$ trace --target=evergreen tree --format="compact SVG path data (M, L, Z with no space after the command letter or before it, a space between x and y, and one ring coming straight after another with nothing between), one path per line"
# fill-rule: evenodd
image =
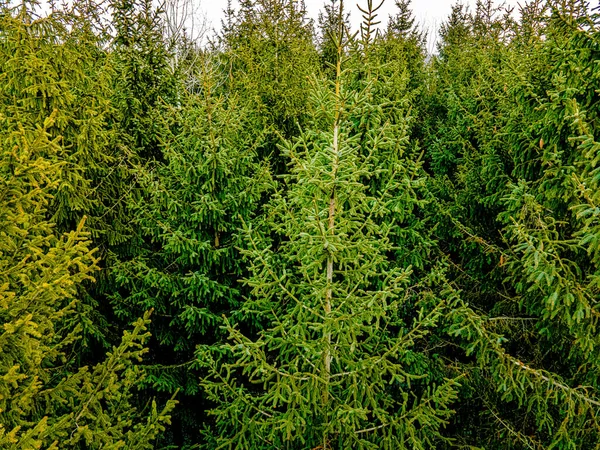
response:
M361 1L362 27L353 35L341 0L329 0L320 15L318 38L301 0L240 0L237 10L229 0L221 34L204 49L187 38L177 0L156 9L150 0L77 1L69 5L0 1L0 448L230 448L259 449L404 448L585 449L598 447L600 400L599 307L600 275L599 39L600 16L585 0L531 0L516 14L493 0L478 0L472 9L457 3L441 29L437 55L428 55L409 0L395 0L396 12L380 30L380 0ZM167 431L177 392L182 403ZM147 399L154 394L163 410Z
M410 2L397 2L398 13L392 17L385 32L370 32L363 37L363 42L368 36L372 36L370 44L361 44L364 50L362 65L357 65L356 74L365 73L364 82L371 82L377 79L376 88L380 103L388 100L395 106L387 108L389 120L396 122L398 117L406 118L405 123L408 127L406 131L411 138L411 149L412 157L417 160L421 159L420 153L417 149L424 136L422 111L425 107L425 94L427 85L426 60L427 55L425 47L426 35L414 24L415 19L410 8ZM367 4L364 14L363 29L372 28L377 20L377 10Z
M388 21L387 32L405 40L415 39L418 41L422 40L423 34L418 29L415 23L416 20L411 9L412 0L395 0L395 4L397 11L394 16L390 16L390 20Z
M393 223L381 219L410 214L415 202L413 185L417 183L402 157L398 157L387 181L375 197L364 182L379 171L377 153L381 146L392 146L401 156L403 144L394 140L397 129L380 119L378 129L364 130L368 137L361 143L354 131L353 110L366 108L370 92L347 90L348 73L342 67L343 48L342 33L338 33L337 72L333 93L326 84L315 79L311 94L313 116L309 127L295 140L286 142L281 149L290 161L290 175L285 178L288 190L275 196L269 206L267 228L246 226L246 239L252 244L244 253L251 263L251 275L246 282L252 291L241 311L265 323L258 335L250 336L227 320L230 341L219 352L203 347L199 356L212 375L201 382L210 399L217 403L214 426L206 447L259 448L429 448L443 441L441 430L451 412L450 406L456 395L456 380L444 379L435 362L418 350L420 341L442 320L446 307L431 288L439 271L429 279L414 284L410 267L400 268L388 257L394 248L391 242ZM383 105L370 105L372 116L383 116Z
M348 120L354 124L349 134L356 138L366 157L373 157L373 171L363 181L369 188L370 194L377 197L382 190L391 189L392 195L409 187L403 184L393 187L389 186L389 179L395 177L399 162L419 182L412 185L414 198L425 199L427 195L424 189L422 166L423 152L419 147L420 120L418 116L423 102L420 97L423 91L422 81L425 73L423 52L421 59L408 59L410 44L387 34L382 34L377 31L379 5L367 1L363 11L363 20L360 39L354 38L349 41L353 49L344 61L349 73L347 83L348 89L363 92L367 97L363 103L348 112ZM410 214L397 215L393 212L383 220L394 224L393 241L396 252L396 262L404 267L411 265L415 268L424 269L429 258L432 242L427 228L433 226L422 207L422 202L410 203ZM374 146L370 144L382 126L392 129L395 139Z
M247 106L253 106L262 121L261 127L271 132L260 151L261 155L270 157L276 173L285 171L285 163L279 159L277 144L282 137L290 137L298 134L298 125L303 123L307 104L306 92L308 88L308 81L317 63L312 22L307 19L306 9L303 1L291 0L245 0L240 3L240 8L235 17L235 26L225 29L222 38L224 62L229 69L228 91L236 93Z
M112 143L119 157L118 165L115 169L118 179L114 181L113 188L117 194L109 210L118 215L121 224L118 229L119 235L110 241L104 254L104 268L92 294L109 320L110 334L117 333L146 309L136 308L134 314L122 314L120 307L109 300L120 286L113 273L113 267L134 257L144 251L134 220L136 211L130 206L146 195L138 174L144 167L162 159L162 141L168 131L162 118L169 106L177 102L178 75L172 72L165 40L163 11L154 7L151 1L127 1L113 0L106 5L110 14L111 34L107 52L112 68L111 78L112 90L110 100L112 113L109 124L114 137Z
M241 301L239 279L246 272L238 249L247 246L238 232L243 223L255 220L266 192L272 187L268 166L256 157L265 134L256 128L254 116L235 97L218 94L220 74L213 60L208 56L194 74L201 91L185 96L182 106L169 111L167 129L171 130L162 143L163 160L139 169L136 174L144 195L133 199L130 207L134 214L134 226L138 230L139 250L134 258L122 260L111 269L120 289L111 296L117 315L128 320L151 308L157 312L153 330L156 341L151 354L153 365L148 382L157 390L170 393L180 390L186 398L182 399L184 409L178 413L183 423L176 444L181 446L186 435L193 440L199 425L193 422L199 413L197 372L193 354L197 345L219 343L222 335L219 329L224 313L235 315Z
M130 405L134 385L141 374L136 364L145 351L143 346L148 337L146 330L148 315L136 323L133 331L125 333L120 345L114 347L105 360L92 368L78 366L76 354L82 328L77 318L78 286L86 280L90 280L98 268L88 233L83 231L83 220L75 231L62 235L56 232L56 226L47 219L51 196L69 168L54 159L62 152L60 137L53 138L51 131L60 115L56 112L35 127L0 114L0 174L2 181L0 188L0 358L0 446L7 449L56 448L153 448L153 442L169 421L169 413L175 404L171 401L159 412L153 402L150 411L140 414Z
M0 101L7 112L7 120L35 126L51 114L55 115L55 124L48 132L62 142L54 160L63 162L66 168L55 186L48 212L61 232L74 230L85 214L95 244L103 258L112 253L132 252L127 242L132 235L130 213L127 209L126 198L137 190L130 168L145 156L159 157L156 153L157 139L155 109L163 99L172 94L164 85L173 86L173 76L167 73L160 25L150 4L113 4L116 38L114 43L102 7L91 1L73 3L72 7L53 7L52 12L38 18L35 3L25 2L15 9L3 5L0 57L5 81L0 89ZM114 284L106 279L107 271L98 274L98 283L91 285L82 284L82 301L76 304L84 331L85 357L90 357L99 345L106 348L111 344L107 336L119 336L122 331L117 324L104 318L112 315L102 293L113 290ZM112 261L105 259L102 264L110 266Z
M19 126L37 127L49 114L55 117L53 127L47 130L51 137L61 142L51 160L64 164L62 175L53 186L52 201L46 211L61 232L74 230L85 215L94 242L104 254L108 246L121 241L127 230L125 213L118 203L124 189L122 181L126 166L125 155L121 155L115 145L115 134L110 125L114 112L111 104L113 71L104 47L108 41L106 29L94 14L95 3L78 2L71 8L63 9L55 8L51 14L38 16L35 4L24 1L19 7L12 8L7 4L1 5L0 25L3 31L0 41L0 59L2 83L0 90L0 103L5 114L5 126L14 129ZM106 344L106 323L95 299L88 295L77 306L84 331L82 344L90 349L99 343Z
M115 35L113 40L115 64L115 96L113 100L118 110L120 137L122 145L144 161L154 158L161 159L160 142L162 133L160 116L163 106L176 103L177 99L176 75L170 70L168 54L164 40L163 22L160 11L155 8L150 0L113 0L110 4Z
M462 3L458 2L452 6L451 14L447 20L441 25L439 30L440 40L438 43L438 50L441 57L445 58L445 52L454 48L464 42L470 32L470 13L469 8Z
M109 126L113 114L110 98L112 94L112 71L110 62L103 48L107 43L108 37L103 26L93 14L94 4L79 2L70 9L54 9L52 14L38 17L35 3L23 2L18 8L10 8L8 4L2 5L1 25L3 32L0 50L3 81L0 100L8 121L16 121L33 125L41 123L49 114L55 114L55 126L49 131L54 139L59 136L63 144L57 157L66 162L68 168L53 194L53 200L49 212L62 231L74 230L84 214L88 216L88 225L97 244L104 247L118 239L120 216L112 213L119 194L113 189L120 176L121 156L114 150L114 135Z
M436 84L442 95L436 126L430 152L440 222L447 225L442 237L458 270L454 275L465 296L490 324L484 328L502 335L507 342L497 356L512 364L515 370L506 373L502 365L472 377L456 419L459 441L497 448L591 448L597 440L596 422L598 408L595 323L592 280L597 268L587 255L589 241L580 241L585 226L576 212L581 204L581 185L576 184L586 172L592 154L573 150L581 144L591 150L594 133L579 111L593 111L595 101L588 84L597 76L586 58L593 57L593 33L585 30L595 19L581 9L552 2L552 16L546 16L539 2L525 9L521 24L516 25L508 15L492 8L490 2L480 2L473 15L445 29L451 40L443 41ZM587 69L585 80L579 74Z
M398 66L402 67L403 70L408 72L410 79L410 90L416 91L415 98L419 98L425 84L425 76L424 65L427 54L425 46L427 38L427 34L416 25L416 19L411 9L412 0L396 0L396 5L397 11L395 15L390 17L384 38L383 55L382 59L392 65L398 65L393 68L397 71L401 70Z

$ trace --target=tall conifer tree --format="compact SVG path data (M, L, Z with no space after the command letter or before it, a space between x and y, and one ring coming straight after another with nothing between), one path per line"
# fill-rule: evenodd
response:
M298 133L298 125L303 123L307 104L308 79L318 63L317 56L313 43L314 37L312 21L308 20L304 0L243 0L235 16L235 26L226 28L221 39L223 46L223 54L229 72L228 89L240 96L241 100L254 108L262 119L262 128L271 132L260 151L261 155L270 157L276 172L285 171L285 164L278 157L278 143L282 137L291 137Z
M122 179L126 177L126 158L115 145L116 136L111 126L114 111L111 104L113 71L105 47L108 42L107 31L95 14L93 3L76 3L73 7L55 8L51 14L40 14L34 3L24 2L17 7L2 3L0 21L3 32L0 42L0 65L2 66L0 96L6 126L15 128L17 123L34 128L50 115L54 116L54 126L48 129L51 138L60 140L60 144L51 158L64 164L61 176L53 186L52 201L46 212L61 232L74 230L85 214L87 226L95 243L103 255L109 245L122 241L128 230L120 198L125 190ZM84 342L92 347L99 342L105 343L106 324L98 308L98 302L89 295L84 302L78 303L79 314L84 330Z
M130 320L148 308L155 309L154 333L156 342L151 355L154 364L149 380L155 389L171 393L181 390L183 407L181 429L176 444L181 446L187 435L191 440L200 426L193 422L201 411L194 352L197 345L219 343L222 339L220 328L223 314L236 315L242 299L239 280L246 271L238 249L247 246L239 232L242 225L256 220L264 195L272 186L268 165L258 159L257 153L265 134L256 128L255 118L234 95L226 96L218 92L221 74L212 58L207 55L194 74L199 91L182 95L183 105L168 111L164 127L171 130L162 141L162 160L139 170L136 174L144 194L130 204L135 217L134 224L140 240L138 255L115 265L112 270L120 290L111 297L117 314Z
M502 10L494 10L491 2L480 2L472 15L455 13L444 33L437 85L443 99L436 128L430 154L440 221L448 223L441 236L459 270L454 275L465 296L487 319L486 329L505 336L504 359L515 367L507 373L500 367L476 373L469 386L471 392L458 410L457 422L466 433L459 433L462 443L474 437L478 444L501 448L587 448L597 441L598 394L596 356L597 348L594 275L596 268L588 243L595 240L576 211L587 211L583 184L578 184L593 165L595 100L588 84L598 76L587 58L592 58L595 35L587 25L598 19L588 14L583 2L551 2L546 10L537 2L526 8L519 26ZM474 408L482 413L473 416Z
M113 349L102 362L93 367L81 366L76 356L82 328L78 315L78 287L86 280L90 281L98 268L88 233L83 231L83 220L73 232L61 234L48 218L48 209L54 192L69 168L55 158L62 153L60 136L54 138L51 131L60 115L56 112L37 126L21 123L18 116L9 119L0 112L0 301L0 447L7 449L60 448L114 448L151 449L157 436L169 421L169 412L174 406L172 401L160 412L153 403L150 411L140 415L131 404L135 384L141 373L136 364L146 350L148 316L136 322L133 331L124 333L121 343Z
M201 383L216 407L212 412L216 420L206 447L225 446L236 448L427 448L443 442L442 429L456 395L456 380L445 379L429 356L418 351L419 343L443 318L447 305L434 294L435 277L414 285L410 267L399 267L391 260L393 224L392 209L399 215L410 213L414 193L411 184L416 183L401 157L388 164L395 166L375 196L365 182L378 171L378 151L387 145L401 153L404 143L396 141L396 128L383 120L372 119L378 128L364 130L366 140L355 134L354 109L370 108L371 116L384 118L382 105L369 105L371 85L359 92L347 88L350 73L343 67L346 42L338 29L336 77L331 91L328 83L315 80L311 91L312 115L310 126L295 140L286 142L281 150L290 160L290 175L285 178L290 190L277 195L268 207L268 230L246 226L246 238L252 245L244 253L251 263L251 275L246 282L253 291L241 310L265 324L257 336L249 336L228 320L230 342L222 347L225 358L204 347L199 355L212 374Z

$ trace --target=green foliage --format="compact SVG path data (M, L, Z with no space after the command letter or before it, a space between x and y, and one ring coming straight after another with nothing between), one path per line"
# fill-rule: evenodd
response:
M145 195L139 198L133 198L130 207L135 217L134 226L137 230L138 254L113 265L112 272L119 288L111 297L118 317L130 320L151 307L157 312L153 326L156 343L151 356L155 365L147 382L160 391L173 392L180 389L184 395L194 396L198 390L197 373L194 369L194 350L198 344L219 342L223 313L236 314L242 299L238 280L245 272L239 249L247 245L239 231L243 223L257 219L264 194L274 186L267 165L258 159L257 150L265 137L255 129L253 115L233 95L228 98L216 91L219 80L219 74L212 59L208 58L196 69L195 78L200 91L186 95L181 106L169 109L165 128L172 129L162 143L163 160L137 169L136 176Z
M217 351L202 346L198 355L211 373L202 383L208 398L219 405L210 413L215 416L215 426L209 433L208 448L428 448L444 440L440 432L451 413L451 404L456 398L457 381L444 378L436 362L418 350L431 329L439 325L450 306L435 296L435 275L415 283L409 267L398 267L389 256L393 251L394 216L401 218L411 214L415 200L413 186L419 183L402 157L403 142L395 135L396 127L386 122L383 105L372 104L368 85L363 92L345 88L349 74L338 66L334 93L326 84L315 79L311 94L313 117L299 138L282 144L282 153L290 159L290 175L285 177L287 192L275 195L269 205L265 227L246 226L246 240L252 244L243 254L250 262L251 276L245 281L252 291L240 310L265 324L257 336L250 336L228 321L229 341ZM376 195L371 194L368 180L381 170L386 176ZM358 135L355 118L368 107L372 119ZM380 167L380 152L398 153L389 170Z
M113 101L118 111L120 138L124 146L143 159L161 158L160 149L160 141L162 133L160 116L164 106L177 102L176 75L170 71L168 56L169 57L163 37L163 21L161 17L161 11L154 8L150 0L114 0L109 4L112 15L112 21L115 31L113 56L115 60L115 88Z
M354 34L341 0L330 0L320 15L318 37L301 0L242 0L236 10L229 1L222 31L205 48L184 30L187 1L171 0L157 10L150 0L81 1L45 9L35 2L0 2L0 447L9 449L60 448L394 448L588 449L598 447L600 275L599 13L582 0L533 0L520 7L520 16L490 0L478 0L472 9L457 3L441 28L437 55L426 55L425 35L415 24L410 0L395 0L396 11L384 25L379 1L360 2L363 24ZM182 400L168 431L176 392ZM157 394L164 409L147 399Z
M281 137L290 137L298 134L298 125L302 123L306 114L308 81L317 63L317 55L313 45L314 36L312 24L307 18L303 1L289 0L245 0L240 2L240 9L231 18L233 24L226 28L221 38L224 63L228 73L228 90L237 94L249 105L253 105L262 122L261 128L270 132L259 154L272 158L274 168L278 173L285 170L285 163L278 158L278 147Z
M109 126L113 114L111 102L113 73L110 62L101 48L106 42L107 36L96 19L88 13L92 7L77 3L72 10L58 11L53 14L37 18L34 4L24 3L16 8L6 4L1 6L0 26L3 31L0 47L1 84L0 97L6 127L14 128L19 123L34 126L42 123L47 116L54 115L54 126L48 130L52 138L61 140L55 157L66 163L61 178L54 188L53 198L49 213L62 231L74 229L85 214L88 218L88 226L96 242L103 246L119 240L123 221L122 213L115 205L119 198L118 181L123 173L121 169L123 157L114 150L114 135Z
M96 17L89 12L93 5L76 4L71 10L57 10L51 15L37 17L35 5L24 3L13 8L10 4L2 4L0 51L1 78L0 101L3 112L1 128L6 133L17 131L22 127L34 129L42 124L47 117L52 116L52 126L46 129L49 137L55 144L51 153L39 153L50 161L61 165L61 173L48 188L51 198L46 217L56 223L58 232L73 230L84 217L95 244L104 250L106 246L122 239L125 218L118 202L123 171L123 158L118 158L113 147L114 135L109 126L112 115L112 107L110 102L112 73L110 63L101 47L107 38ZM76 305L83 330L84 348L105 342L106 326L95 298L87 297Z
M397 11L396 15L391 17L384 35L380 59L391 66L391 70L396 73L392 77L402 78L402 71L408 76L408 90L412 92L415 108L421 109L419 102L427 83L425 70L426 48L427 35L415 25L415 18L410 9L411 0L396 0ZM420 114L413 113L414 116L420 116Z
M456 272L456 278L468 299L493 319L494 328L507 339L506 356L518 370L507 373L499 367L474 377L471 405L459 412L458 420L478 442L496 448L591 448L597 442L598 384L596 285L597 262L593 256L594 231L586 225L584 217L591 212L586 192L595 168L595 131L597 99L593 86L598 75L595 63L597 16L590 16L583 2L551 3L546 8L539 1L528 5L519 24L488 2L480 2L472 15L456 7L449 23L444 28L440 59L436 61L437 98L431 108L432 131L430 161L435 176L432 185L438 199L440 221L447 223L443 238L448 244L453 259L464 273ZM483 407L484 411L472 427L472 407ZM482 430L496 428L504 431L494 434ZM527 373L533 377L527 382L522 376Z
M55 225L47 220L47 211L52 199L51 193L61 181L66 164L52 161L61 150L59 137L53 138L50 132L58 115L53 115L43 121L43 126L33 127L17 123L14 128L3 127L0 134L2 144L0 158L0 310L0 445L7 449L60 448L153 448L152 442L169 421L169 412L175 404L170 401L160 413L153 404L150 412L141 415L131 407L132 387L140 376L140 369L135 364L146 350L142 346L149 336L146 330L148 315L136 323L132 332L125 332L121 344L110 352L105 360L93 368L77 367L75 356L82 327L78 318L77 297L78 286L86 280L93 280L92 275L98 268L88 233L83 231L83 220L76 230L63 235L57 234Z
M318 22L319 34L318 48L319 52L319 57L323 71L329 78L334 79L336 75L336 66L338 54L338 50L336 37L341 28L346 38L350 38L351 31L350 22L350 15L341 9L341 0L329 0L328 4L324 5L323 10L319 12Z

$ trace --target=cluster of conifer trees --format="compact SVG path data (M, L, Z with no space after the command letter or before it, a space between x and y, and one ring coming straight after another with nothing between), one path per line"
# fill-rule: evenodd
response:
M236 8L229 2L221 31L202 46L173 25L172 8L156 8L151 0L78 0L69 5L0 1L0 449L322 449L593 449L600 443L600 167L600 13L583 0L530 0L518 12L481 0L474 9L457 4L441 29L436 55L426 54L426 34L416 26L409 0L396 0L397 12L382 29L376 0L359 1L364 20L360 30L352 32L343 0L328 0L316 24L300 0L242 0Z

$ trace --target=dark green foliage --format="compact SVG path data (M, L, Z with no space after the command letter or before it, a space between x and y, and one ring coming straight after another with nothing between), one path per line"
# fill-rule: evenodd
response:
M260 144L262 136L252 133L251 116L244 116L243 106L234 98L227 99L212 91L215 84L212 64L209 60L203 68L201 93L188 95L181 107L173 108L169 113L173 133L163 143L163 161L140 169L137 175L146 195L132 205L136 217L135 226L149 245L138 257L115 268L119 284L133 290L135 297L128 300L116 296L117 305L124 303L129 306L117 306L119 314L131 315L131 308L155 308L158 315L171 318L156 336L160 342L176 350L193 350L200 336L213 334L222 313L238 303L238 287L235 277L240 275L241 263L236 248L243 245L237 232L243 223L253 218L263 194L270 184L268 168L257 160L256 149Z
M434 102L430 161L439 202L440 222L448 224L444 236L453 260L462 268L456 278L470 302L491 317L496 331L503 334L516 371L500 376L493 369L473 377L472 399L458 415L457 420L478 443L495 448L592 448L597 441L598 385L596 286L593 281L598 269L593 250L594 232L584 217L592 211L586 197L595 169L595 133L597 97L593 87L599 74L595 65L597 40L594 30L596 18L589 16L582 1L544 7L538 2L528 6L519 25L487 2L480 2L472 15L457 8L444 30L440 58L436 63L438 99ZM473 408L484 409L477 422L472 424ZM510 382L518 391L505 393ZM525 383L523 372L535 377Z
M115 31L114 44L114 53L116 74L115 81L115 96L114 101L119 112L121 137L123 144L143 159L160 158L161 121L159 119L163 106L175 103L177 98L175 74L170 71L166 46L163 37L163 23L159 11L155 9L149 0L115 0L110 3Z
M241 302L239 278L246 272L238 249L247 246L239 232L243 224L256 219L263 195L273 186L267 164L258 160L257 151L263 140L263 134L255 131L254 117L233 95L228 98L216 91L219 80L214 62L209 57L199 65L195 74L199 93L185 95L181 106L165 111L169 133L162 140L162 161L139 168L136 177L145 195L131 200L130 208L134 215L138 252L135 257L115 264L112 271L119 289L112 297L116 315L130 320L149 308L156 310L153 332L156 340L151 356L155 365L148 380L154 388L171 393L181 389L182 394L193 396L198 392L198 374L195 370L194 352L197 345L220 342L222 314L235 314Z
M245 0L240 2L240 9L230 19L234 23L226 28L221 39L222 44L223 64L228 70L228 90L243 98L248 106L252 105L261 121L260 128L268 133L260 151L261 156L268 156L272 161L272 165L277 173L285 171L285 161L279 158L277 144L282 137L290 137L298 134L298 126L302 124L306 114L308 82L315 68L317 57L313 44L314 36L312 24L307 18L303 1L291 0Z

